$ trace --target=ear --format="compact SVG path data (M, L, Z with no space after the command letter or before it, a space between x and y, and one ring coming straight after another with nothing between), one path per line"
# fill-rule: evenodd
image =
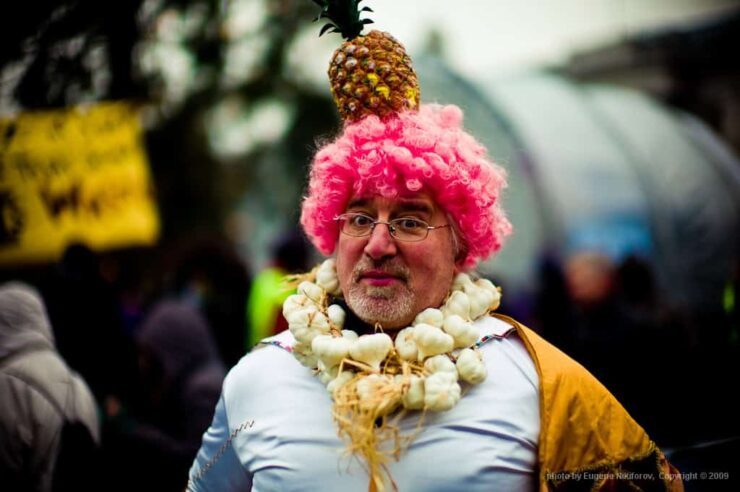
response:
M451 233L450 237L452 244L456 273L463 271L462 266L463 260L467 257L468 251L467 245L465 243L462 239L462 235L459 230L456 223L451 215L446 213L447 221L451 226L450 229Z
M458 240L457 243L457 250L454 257L455 267L456 273L465 272L467 269L463 267L463 262L468 254L468 249L463 243Z

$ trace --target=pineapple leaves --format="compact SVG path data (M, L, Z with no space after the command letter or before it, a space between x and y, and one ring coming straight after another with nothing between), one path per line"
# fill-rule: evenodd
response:
M333 32L340 32L336 26L332 24L327 24L322 27L319 36L320 37L328 31L333 28Z
M359 5L362 0L313 0L313 2L322 8L321 13L313 20L316 21L325 18L332 21L321 29L319 36L327 32L339 32L346 39L352 39L361 34L365 25L372 23L370 19L360 19L361 12L374 12L371 8L366 6L360 9Z
M333 24L326 24L325 26L321 28L321 32L319 32L319 37L323 36L327 31L330 32L341 32L338 27Z

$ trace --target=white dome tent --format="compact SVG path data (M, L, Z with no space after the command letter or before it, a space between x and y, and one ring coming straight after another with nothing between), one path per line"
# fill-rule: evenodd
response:
M716 137L696 120L664 106L641 93L611 86L577 84L555 74L539 71L487 81L478 88L458 77L437 59L420 58L415 62L423 84L423 100L456 103L466 111L466 127L487 146L492 157L508 170L510 184L503 201L516 230L499 255L482 267L483 272L502 279L517 294L533 289L538 262L546 252L562 259L581 249L601 251L617 261L632 253L651 263L664 299L689 311L721 308L722 289L737 258L740 232L740 163Z

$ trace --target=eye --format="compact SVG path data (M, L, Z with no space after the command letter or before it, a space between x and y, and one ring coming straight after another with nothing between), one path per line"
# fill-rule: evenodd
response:
M349 219L349 222L353 227L362 228L370 227L373 223L373 219L365 215L361 214L352 215Z
M393 221L395 226L406 231L417 231L423 229L427 227L426 223L418 219L410 218L400 218Z

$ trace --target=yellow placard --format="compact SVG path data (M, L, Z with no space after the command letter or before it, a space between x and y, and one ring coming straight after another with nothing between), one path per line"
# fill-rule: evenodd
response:
M125 246L153 244L159 235L159 222L148 163L142 143L139 116L132 104L111 102L91 106L49 111L23 113L12 119L0 119L0 266L57 260L67 246L73 243L82 243L97 251Z

